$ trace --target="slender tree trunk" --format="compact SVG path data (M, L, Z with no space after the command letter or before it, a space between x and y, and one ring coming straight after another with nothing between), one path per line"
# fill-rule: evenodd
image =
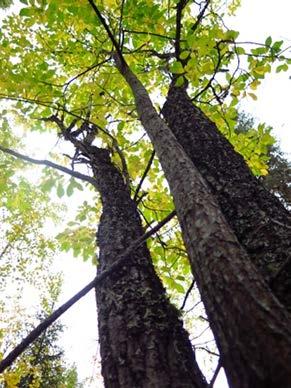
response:
M261 183L253 176L244 160L218 130L214 123L205 116L201 110L193 105L184 88L176 88L173 83L170 88L166 102L162 110L163 116L182 147L207 182L216 198L226 219L235 232L239 241L245 248L253 262L273 289L274 293L287 308L291 311L291 218L289 213L278 199L263 187Z
M140 119L152 141L168 181L173 197L192 268L218 345L229 382L234 387L282 387L291 386L291 342L290 317L274 297L236 238L233 232L222 215L219 206L202 177L182 148L169 128L156 112L143 85L124 63L116 59L116 64L133 92Z
M144 244L131 255L130 265L123 268L105 280L102 286L96 289L97 305L98 305L99 339L101 348L102 370L106 388L162 388L190 387L205 388L206 382L200 371L195 359L191 344L180 320L176 309L167 299L163 288L159 279L155 273L147 246ZM143 231L135 202L130 197L130 193L123 181L121 174L110 160L109 151L91 146L89 155L100 195L102 200L103 210L98 230L99 260L98 273L110 267L114 259L128 247L131 243L142 235Z

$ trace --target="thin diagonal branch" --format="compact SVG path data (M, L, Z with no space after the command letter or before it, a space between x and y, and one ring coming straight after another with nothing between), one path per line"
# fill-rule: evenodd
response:
M120 60L122 64L126 64L126 62L120 49L120 47L109 27L93 0L88 0L88 1L98 18L101 23L105 29L112 43L115 48Z
M131 34L135 34L148 35L153 36L164 39L172 41L176 40L175 39L175 37L168 36L156 33L145 31L131 30L125 29L124 32Z
M145 169L141 179L136 189L133 200L136 201L138 197L138 195L144 180L146 177L150 169L155 155L155 151L153 150L151 154L150 158Z
M183 310L186 304L188 298L195 284L195 281L194 278L186 293L182 304L180 308L180 310Z
M198 27L201 22L208 7L210 3L210 0L206 0L205 4L200 13L198 14L197 19L193 26L192 25L191 29L193 33Z
M213 388L215 382L219 372L222 366L222 364L221 357L219 360L213 376L208 386L208 388Z
M50 161L46 160L41 160L32 158L10 149L6 148L1 145L0 146L0 150L5 153L13 156L14 157L25 161L31 163L38 165L42 165L56 169L74 177L75 178L91 183L92 185L96 187L96 183L95 179L91 177L73 170L67 168Z
M108 57L107 59L104 60L96 64L96 63L90 66L80 73L76 75L73 77L63 85L61 86L65 86L65 88L64 92L65 92L70 84L82 76L86 74L92 70L100 66L101 66L109 61Z
M35 341L41 334L65 312L92 289L101 285L105 278L125 265L130 261L130 254L167 223L176 215L176 211L173 211L154 227L133 242L119 257L108 269L103 271L100 275L97 276L81 290L60 307L28 334L29 335L6 356L0 363L0 374L15 361L17 357L23 353L29 345Z

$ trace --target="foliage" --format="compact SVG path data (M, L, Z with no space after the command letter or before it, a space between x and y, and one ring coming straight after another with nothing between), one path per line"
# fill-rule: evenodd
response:
M13 1L14 0L1 0L0 3L0 8L4 9L7 8L8 8L12 5Z
M260 178L268 189L279 197L287 207L291 207L291 163L282 152L278 144L275 144L267 146L267 153L264 149L265 158L268 164L268 174L264 174L264 176ZM239 134L244 133L253 132L254 123L254 119L243 112L239 114L236 130ZM272 130L269 128L269 132Z

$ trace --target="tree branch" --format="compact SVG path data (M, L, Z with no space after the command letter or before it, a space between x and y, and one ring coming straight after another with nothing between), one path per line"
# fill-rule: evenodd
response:
M126 63L126 62L120 49L120 47L114 36L98 8L95 4L93 0L88 0L88 1L98 18L101 23L105 29L112 43L115 48L121 62L124 66Z
M201 22L208 7L210 3L210 0L206 0L205 4L200 13L198 14L197 19L193 26L192 25L191 29L193 33L198 27Z
M176 17L176 27L175 46L175 50L176 58L178 61L180 54L180 46L181 32L181 28L182 14L183 10L187 4L188 0L180 0L176 7L177 8Z
M125 29L124 32L131 34L136 34L149 35L164 39L174 41L175 39L175 37L172 37L156 33L145 31L131 30Z
M75 178L91 183L92 185L96 187L96 183L95 179L91 177L70 169L47 160L41 160L32 158L22 154L10 149L6 148L1 145L0 146L0 150L7 154L11 155L14 157L25 161L31 163L38 165L42 165L56 169L74 177Z
M216 368L212 378L208 386L208 388L213 388L215 382L219 372L222 366L222 364L221 357L219 360Z
M142 177L136 189L133 200L136 201L138 197L138 194L140 190L144 180L146 177L150 169L155 155L155 151L153 150L151 154L150 158L147 165L145 169Z
M95 287L99 287L108 275L109 276L130 261L129 255L151 236L167 223L176 215L176 211L173 211L149 231L145 233L131 244L108 269L104 271L99 275L97 276L81 290L48 317L29 333L27 337L23 339L21 343L14 348L0 363L0 374L15 361L17 357L21 355L31 343L37 339L40 335L42 333L65 312L79 300L86 295L89 291Z
M195 284L195 280L193 278L193 280L185 295L183 302L180 308L180 310L183 310L186 304L188 298Z

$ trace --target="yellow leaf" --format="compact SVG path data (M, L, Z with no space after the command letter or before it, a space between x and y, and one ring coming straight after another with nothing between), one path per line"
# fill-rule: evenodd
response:
M248 93L248 94L252 99L256 101L257 100L257 96L253 93Z
M256 90L259 85L260 85L260 81L256 80L254 81L249 85L252 90Z

